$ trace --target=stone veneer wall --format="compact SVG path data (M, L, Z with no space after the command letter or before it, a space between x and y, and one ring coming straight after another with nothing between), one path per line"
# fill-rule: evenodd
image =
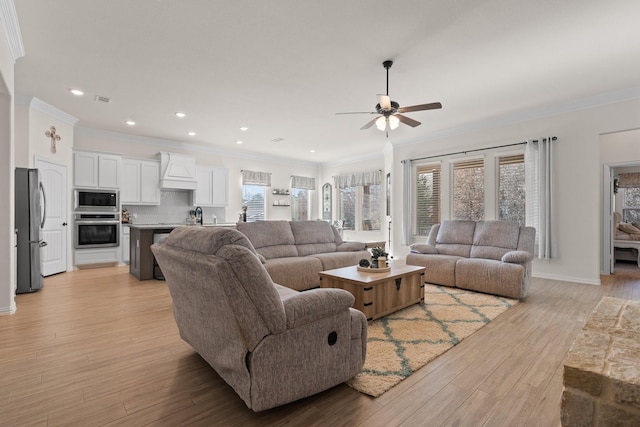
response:
M583 329L574 342L564 363L564 388L561 407L561 420L563 426L640 426L640 301L629 301L616 298L604 297L587 320Z

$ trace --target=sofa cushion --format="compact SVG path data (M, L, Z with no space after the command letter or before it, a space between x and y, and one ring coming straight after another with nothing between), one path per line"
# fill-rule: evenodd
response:
M463 289L493 294L511 298L521 298L526 296L527 289L525 289L525 267L520 264L505 263L489 259L473 258L461 259L455 265L456 286Z
M479 221L476 225L470 257L475 258L481 258L499 260L508 252L517 248L520 231L520 227L518 223L505 221Z
M476 221L453 220L455 221L443 221L440 225L436 240L436 244L456 244L469 245L473 244L474 232L476 225Z
M242 222L237 224L237 230L244 234L253 245L257 252L267 259L286 257L294 257L298 255L295 245L295 240L288 221L260 221L248 223Z
M317 254L330 253L336 253L336 247L335 243L316 243L314 244L308 244L296 245L297 253L300 256L305 256Z
M443 221L440 226L436 239L436 246L438 253L447 255L469 257L476 223L473 221L466 221L456 220L454 221Z
M454 287L456 282L455 277L455 269L457 261L465 258L457 256L437 254L439 255L421 254L409 253L406 258L406 263L410 265L414 265L426 267L424 278L425 282L435 284Z
M369 252L365 250L360 251L348 252L320 253L308 256L319 259L322 264L323 271L344 267L357 265L361 259L371 260L371 256Z
M334 233L330 224L324 221L290 221L289 224L296 245L326 243L331 243L336 244Z
M288 257L268 259L264 266L272 280L276 283L298 291L319 287L320 283L319 272L322 272L322 264L319 259L312 257L301 257L295 256L293 257Z
M410 252L413 253L436 254L438 254L438 250L433 246L426 244L421 244L418 243L410 245Z
M294 237L298 255L305 256L320 253L335 252L337 245L335 241L335 235L330 224L324 221L290 221L291 230Z
M359 251L365 250L366 246L366 244L362 242L349 241L347 242L343 242L337 246L336 251L340 252L342 251L346 252Z

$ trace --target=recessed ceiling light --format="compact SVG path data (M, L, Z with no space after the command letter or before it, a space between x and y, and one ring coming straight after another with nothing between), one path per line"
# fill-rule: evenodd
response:
M315 153L316 152L313 148L312 150L311 148L310 153Z
M195 136L196 134L196 132L191 131L187 133L189 134L187 135L191 136Z
M248 129L248 127L244 126L240 127L240 130L243 131L247 131Z
M238 140L237 139L236 144L241 144L244 142L240 140Z
M186 114L182 112L176 112L175 115L176 116L180 118L182 118L186 117Z
M126 124L130 126L134 126L136 123L136 122L132 120L128 120L127 122L126 120Z
M84 95L84 92L82 90L76 89L69 89L69 90L73 95L80 96Z

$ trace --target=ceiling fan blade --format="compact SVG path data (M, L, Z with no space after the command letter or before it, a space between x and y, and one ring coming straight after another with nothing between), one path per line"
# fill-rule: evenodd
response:
M376 116L376 118L372 120L367 123L362 127L361 126L361 130L365 130L369 128L374 125L377 119L378 119Z
M438 109L442 108L442 104L439 102L433 102L435 103L424 104L399 108L397 112L404 113L418 111L427 110Z
M384 110L390 110L391 108L391 104L390 97L386 95L378 94L378 98L380 107Z
M338 115L355 114L379 114L376 112L339 112L335 114Z
M395 114L395 118L396 116L401 122L410 126L413 127L419 126L422 122L419 122L406 116L399 114Z

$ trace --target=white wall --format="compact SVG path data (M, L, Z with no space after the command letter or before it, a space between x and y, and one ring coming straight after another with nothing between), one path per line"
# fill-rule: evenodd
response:
M119 133L99 131L83 128L76 128L74 143L74 149L117 153L129 157L144 159L158 159L157 153L161 151L190 154L196 156L196 164L223 167L229 170L229 182L228 195L229 205L226 209L226 218L218 218L218 222L236 222L241 211L242 197L241 170L250 170L272 173L272 187L267 189L267 195L266 218L270 220L291 220L291 208L272 206L272 199L283 197L270 195L272 188L289 188L291 175L318 177L318 169L317 164L264 156L247 155L237 152L216 150L197 145L151 138L138 137ZM312 219L317 218L315 213L319 212L318 198L314 194L311 207ZM320 192L321 185L318 180L316 194Z
M13 122L14 72L14 59L10 49L3 20L0 18L0 172L0 200L8 201L0 209L0 315L13 313L16 309L14 295L16 284L16 272L15 229L14 212L15 206L14 183L14 155Z
M533 272L535 276L593 284L599 284L600 262L600 239L602 203L600 190L601 186L600 135L607 133L640 127L640 99L633 93L631 99L617 101L613 100L609 104L589 107L586 101L582 105L558 106L557 112L545 111L532 114L530 119L515 116L503 118L491 126L478 126L443 134L427 141L395 146L394 169L401 170L400 160L520 142L532 138L556 136L557 182L556 188L558 225L557 230L558 258L546 262L538 260L534 262ZM400 227L394 227L394 250L399 256L406 255L408 248L399 244L401 235ZM395 195L401 195L402 189L401 180L396 179L393 187ZM402 207L394 195L395 218L400 215Z

